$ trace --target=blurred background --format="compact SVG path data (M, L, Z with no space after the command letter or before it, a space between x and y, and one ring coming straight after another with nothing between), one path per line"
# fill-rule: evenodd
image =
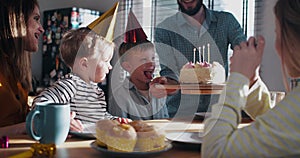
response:
M118 0L78 0L74 1L66 0L39 0L43 27L44 25L45 32L40 42L40 47L38 52L33 54L32 61L32 69L35 89L33 93L36 93L40 90L50 85L63 75L70 71L62 62L59 57L59 52L58 48L60 43L60 39L63 33L67 30L85 26L110 8ZM276 53L274 46L275 39L274 26L274 19L273 6L277 0L267 0L269 1L257 0L204 0L203 3L209 8L215 10L222 10L231 12L237 18L244 30L247 36L254 36L259 34L265 36L266 40L266 47L261 68L261 77L266 83L270 90L285 91L284 85L283 85L279 58ZM178 9L177 0L119 0L120 4L119 9L118 22L115 34L115 41L118 49L118 44L123 40L122 35L125 29L127 21L126 21L129 10L131 8L145 31L149 39L153 40L153 26L155 26L165 18L175 13ZM109 91L109 74L107 80L99 84L105 91ZM111 65L115 63L118 57L115 55Z

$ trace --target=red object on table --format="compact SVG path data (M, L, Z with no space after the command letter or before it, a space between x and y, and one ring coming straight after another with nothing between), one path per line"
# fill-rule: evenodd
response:
M0 139L1 143L1 148L8 148L9 146L9 140L8 136L4 136Z

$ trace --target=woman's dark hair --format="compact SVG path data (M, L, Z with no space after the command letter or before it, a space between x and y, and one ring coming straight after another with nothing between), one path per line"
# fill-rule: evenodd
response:
M31 14L36 6L39 7L37 0L0 0L0 16L1 14L0 23L0 64L1 70L0 79L7 78L5 79L11 78L21 83L23 87L27 90L31 90L31 56L29 52L25 52L23 46L23 38L26 34L27 25L28 19ZM8 82L12 84L16 83Z

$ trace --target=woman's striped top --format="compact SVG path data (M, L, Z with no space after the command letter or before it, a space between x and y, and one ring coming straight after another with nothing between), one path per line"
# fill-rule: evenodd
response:
M256 102L250 98L249 91L249 80L244 76L238 73L232 73L227 82L226 88L222 93L219 102L213 106L212 113L212 117L205 121L205 134L203 141L201 155L206 158L211 157L292 157L300 157L300 151L299 149L300 145L300 87L295 88L280 102L271 110L267 110L264 114L257 117L249 126L239 129L237 127L240 122L240 109L247 108L248 104L247 100L251 100L255 102L250 106L255 107L267 106L267 102L263 101ZM258 91L251 95L256 97L257 101L260 97L261 91Z

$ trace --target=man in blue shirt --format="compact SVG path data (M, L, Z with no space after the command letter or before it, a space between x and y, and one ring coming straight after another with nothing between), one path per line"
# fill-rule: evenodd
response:
M178 76L183 65L190 61L204 61L202 60L208 61L207 56L207 47L209 44L210 57L209 61L217 61L225 67L227 77L228 73L228 48L230 44L232 49L241 42L247 40L240 25L233 15L227 12L209 10L203 3L203 0L177 0L179 7L179 12L172 16L167 18L161 23L156 26L155 33L155 42L160 61L161 69L160 73L163 79L163 80L158 79L154 80L163 84L178 83ZM218 95L188 95L182 94L179 90L171 95L170 93L167 99L167 104L170 117L174 117L176 113L182 115L192 114L196 112L207 112L209 105L217 102ZM198 54L193 52L195 47L198 53L199 49L204 55L201 60Z

